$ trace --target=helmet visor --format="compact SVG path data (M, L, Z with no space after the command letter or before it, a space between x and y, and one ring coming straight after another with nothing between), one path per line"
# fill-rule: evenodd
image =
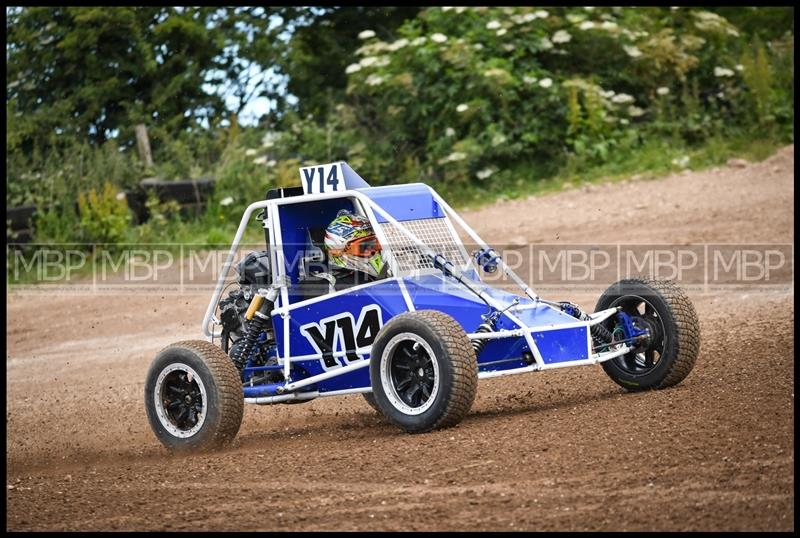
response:
M355 239L348 243L345 249L345 253L355 256L362 257L370 257L376 253L381 251L381 246L374 235Z

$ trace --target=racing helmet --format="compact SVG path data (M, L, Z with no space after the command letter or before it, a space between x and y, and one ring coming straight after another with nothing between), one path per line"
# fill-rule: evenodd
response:
M377 278L382 272L384 265L381 250L381 246L368 219L344 209L338 212L336 217L327 228L324 239L324 247L328 251L330 267L363 272Z

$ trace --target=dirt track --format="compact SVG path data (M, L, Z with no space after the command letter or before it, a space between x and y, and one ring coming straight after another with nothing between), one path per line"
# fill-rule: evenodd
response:
M50 298L14 292L7 296L7 530L324 530L448 530L794 530L794 292L791 273L785 289L759 288L690 293L701 321L701 354L690 377L670 390L630 395L611 382L598 366L481 381L472 413L456 428L415 436L401 434L375 414L358 395L318 400L298 406L248 407L234 447L213 455L169 456L156 441L147 424L142 401L144 377L154 353L172 341L200 337L198 327L209 295L61 295ZM793 243L794 154L792 145L765 162L748 166L572 190L546 197L509 202L462 214L487 240L529 243L560 241L576 243L630 241L662 243L745 242ZM584 291L555 299L571 299L591 309L598 293ZM606 213L622 200L635 200L610 219Z

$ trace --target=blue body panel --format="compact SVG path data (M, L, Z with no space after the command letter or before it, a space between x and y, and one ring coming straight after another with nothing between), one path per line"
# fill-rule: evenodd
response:
M342 324L353 328L352 334L363 332L362 336L373 338L378 329L395 316L408 310L397 281L392 279L372 283L334 294L321 300L301 303L291 309L289 320L290 355L294 357L321 353L325 351L311 334L315 333L331 344L330 350L337 352L357 348L354 342L346 342ZM475 332L489 308L483 301L450 278L439 274L403 278L411 300L417 310L432 309L444 312L454 318L468 333ZM546 330L533 332L533 337L545 364L586 359L589 355L586 327L549 328L570 323L576 323L576 319L542 303L534 307L515 312L516 316L530 327L541 327ZM493 371L526 366L521 355L530 349L522 336L490 340L478 358L479 371ZM360 358L354 356L323 359L312 359L293 362L292 381L341 368ZM361 369L325 380L304 390L332 391L370 386L368 366ZM509 305L517 298L522 305L532 305L532 300L486 286L485 291L503 305ZM284 319L274 314L273 321L279 351L283 357ZM498 321L496 330L513 330L520 327L503 314ZM378 324L368 330L364 321L369 313L378 319Z
M298 284L298 269L302 260L303 252L308 245L308 229L325 229L336 217L338 211L342 209L355 210L352 200L348 198L337 198L304 203L283 205L279 207L279 214L281 226L281 237L284 256L286 261L285 266L285 272L293 284Z
M365 311L377 310L378 329L393 317L408 310L396 280L386 280L337 293L331 297L292 309L289 324L290 352L293 357L319 353L324 351L313 343L311 334L315 326L320 335L331 337L329 331L333 331L333 351L342 351L353 348L345 342L341 326L333 324L333 320L345 318L345 322L356 328L364 326ZM369 375L369 368L365 367L350 373L328 379L315 385L316 390L322 392L370 386ZM334 366L326 366L324 359L303 360L296 363L305 373L305 377L319 374L351 364L347 357L337 357ZM283 354L283 320L278 316L272 316L279 350ZM373 338L375 334L363 334Z
M358 190L366 195L396 220L401 221L445 217L445 210L436 202L427 186L420 183L379 187L372 187ZM380 214L375 214L380 223L388 222Z
M288 296L289 317L272 316L278 352L282 358L285 354L284 324L288 322L289 354L294 357L323 353L323 358L292 362L291 380L296 381L343 367L360 358L355 356L334 358L330 353L369 346L379 329L393 317L409 309L396 279L387 279L306 301L298 288L300 263L309 243L310 231L323 231L342 209L356 211L353 198L343 197L283 204L278 207L281 234L279 239L285 259L284 271L291 281ZM553 307L488 286L482 282L472 266L464 275L501 305L509 306L516 300L526 309L514 311L514 316L529 328L542 328L531 334L544 364L585 360L590 352L586 327L562 327L567 324L575 324L577 320ZM416 310L431 309L451 315L468 334L476 331L489 311L485 302L453 279L440 273L402 277L411 302ZM420 183L378 187L361 186L357 178L351 178L349 188L356 188L398 221L444 218L445 212L426 185ZM477 358L479 370L490 371L517 368L531 364L522 358L531 351L524 336L488 340ZM369 368L365 367L301 389L321 392L370 387ZM521 327L504 314L497 319L496 330L515 330ZM246 390L250 395L274 393L274 387L252 388ZM380 214L375 214L380 223L387 222Z
M560 362L589 359L588 352L587 327L575 327L573 328L556 329L532 333L534 340L541 354L545 364L550 364Z
M433 309L443 311L458 321L467 333L474 332L482 321L481 315L487 313L488 309L485 303L476 296L452 280L441 275L429 275L406 279L406 286L416 309ZM534 332L534 340L540 348L544 362L549 363L583 359L587 358L588 350L585 327L563 329L559 333L561 337L570 332L570 337L559 342L563 348L548 347L546 351L542 350L536 335L546 335L548 331ZM521 362L509 362L505 364L495 364L482 368L481 364L507 359L517 358L530 349L523 337L490 340L477 359L480 370L499 370L519 367ZM575 323L576 319L545 304L539 303L536 307L515 312L515 316L529 327L547 327ZM509 305L517 298L521 305L533 305L531 299L482 285L486 293L503 305ZM513 330L521 327L505 316L501 316L497 324L496 330ZM546 337L540 337L545 341L551 341Z

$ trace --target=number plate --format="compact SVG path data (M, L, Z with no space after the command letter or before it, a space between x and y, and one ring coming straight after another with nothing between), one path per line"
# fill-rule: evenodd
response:
M301 181L305 194L315 194L335 192L346 190L344 175L341 162L325 164L300 168L300 175Z

